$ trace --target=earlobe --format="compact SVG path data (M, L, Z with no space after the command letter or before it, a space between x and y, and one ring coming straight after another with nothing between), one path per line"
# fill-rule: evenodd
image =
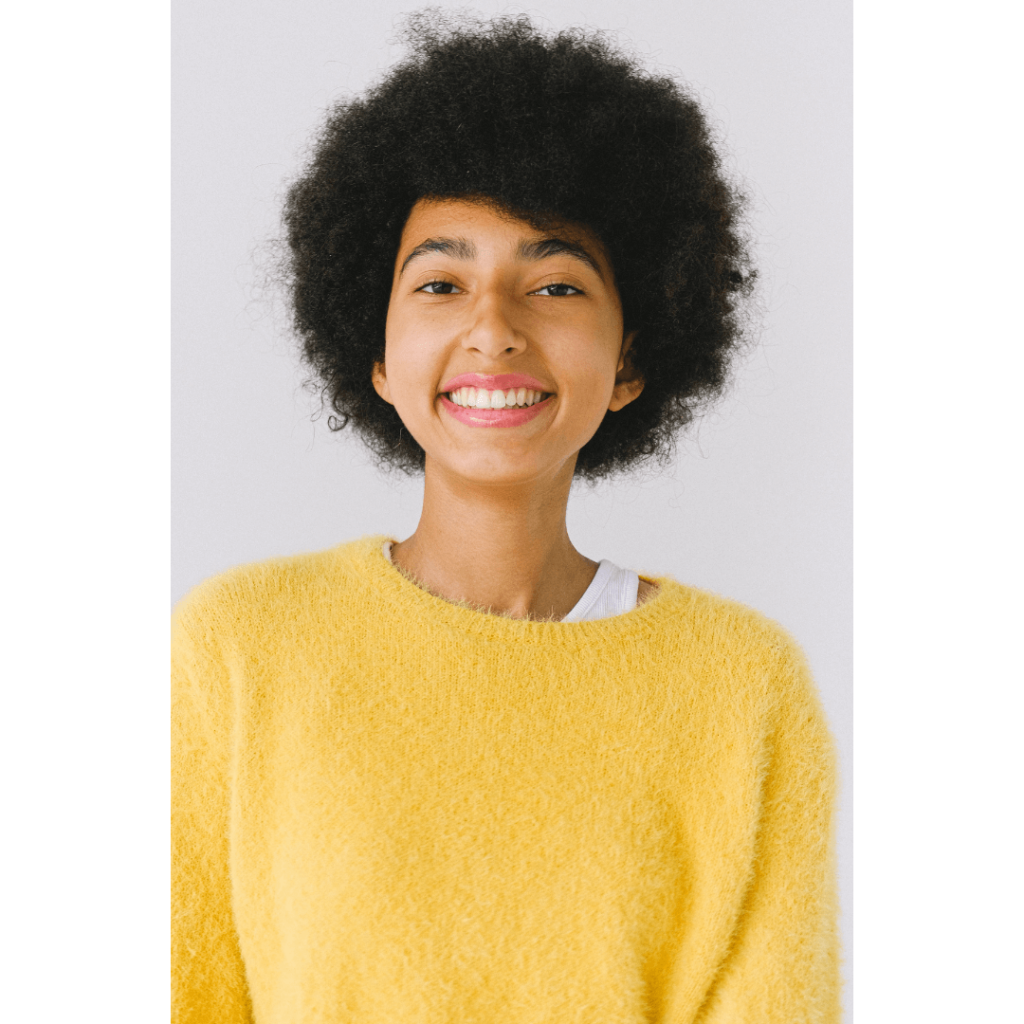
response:
M638 397L644 388L644 381L638 377L631 380L619 382L615 385L609 405L609 411L618 411Z
M390 397L390 391L386 376L384 362L374 363L372 374L372 382L376 391L382 399L390 404L393 404Z

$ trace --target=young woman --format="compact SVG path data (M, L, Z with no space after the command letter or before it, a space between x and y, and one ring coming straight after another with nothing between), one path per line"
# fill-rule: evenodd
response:
M802 655L780 628L747 608L662 577L648 578L577 552L565 530L569 486L666 455L696 403L719 390L737 337L737 302L751 281L737 224L738 198L722 177L701 110L671 81L652 78L600 39L572 33L546 39L523 19L445 30L413 20L413 55L365 98L336 108L286 206L296 327L342 427L351 423L384 464L425 473L423 515L410 538L366 537L321 553L243 567L198 587L176 610L174 649L175 848L174 1009L175 1021L335 1024L818 1022L838 1020L839 988L832 826L835 774L833 747Z

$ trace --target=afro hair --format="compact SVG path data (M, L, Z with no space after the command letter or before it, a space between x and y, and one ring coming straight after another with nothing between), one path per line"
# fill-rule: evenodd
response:
M411 53L365 96L332 107L313 145L310 162L288 193L283 213L288 245L287 268L293 323L324 399L336 413L328 422L336 431L351 423L382 466L416 474L424 467L424 451L372 387L372 366L384 359L386 319L395 258L407 216L419 198L485 198L540 229L554 222L572 222L592 231L608 251L620 294L626 331L636 331L631 363L646 385L638 399L604 420L578 456L574 474L591 482L654 459L664 463L674 451L675 439L699 406L722 391L732 354L742 336L738 298L750 293L753 276L740 223L743 197L725 177L701 106L669 78L651 76L599 34L573 30L546 37L525 16L459 23L428 9L408 19L405 34Z

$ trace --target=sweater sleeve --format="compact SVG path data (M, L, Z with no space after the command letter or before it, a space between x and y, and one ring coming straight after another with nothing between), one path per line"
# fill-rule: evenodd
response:
M834 816L837 790L836 757L824 714L801 652L793 645L784 651L777 677L780 699L767 746L762 806L753 876L726 962L697 1021L704 1024L835 1024L841 1017L841 987L834 847Z
M229 871L229 783L231 724L230 679L209 626L187 599L175 614L172 638L172 1023L182 1024L249 1024L253 1021L244 967L234 924Z

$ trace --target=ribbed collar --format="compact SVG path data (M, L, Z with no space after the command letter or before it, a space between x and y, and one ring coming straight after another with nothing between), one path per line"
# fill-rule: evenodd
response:
M385 540L396 540L385 534L366 536L333 549L335 555L363 578L381 598L401 613L419 623L429 622L497 643L522 643L559 646L587 646L594 643L612 643L620 639L651 636L679 622L679 615L692 603L695 592L669 577L645 577L659 584L660 592L640 606L625 613L607 618L577 622L532 621L513 619L461 607L416 586L383 555L382 546Z

